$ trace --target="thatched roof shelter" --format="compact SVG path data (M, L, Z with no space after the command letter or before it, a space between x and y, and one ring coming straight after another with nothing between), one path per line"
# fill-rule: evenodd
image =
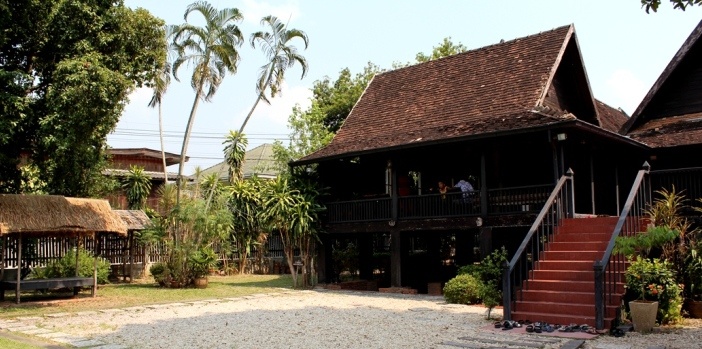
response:
M146 214L143 210L114 210L113 212L119 216L126 225L128 230L131 231L144 230L151 224L151 220Z
M0 194L0 236L16 233L20 233L24 236L78 236L93 235L97 233L115 233L127 236L127 226L111 208L106 200L96 199L74 198L50 195L30 195Z

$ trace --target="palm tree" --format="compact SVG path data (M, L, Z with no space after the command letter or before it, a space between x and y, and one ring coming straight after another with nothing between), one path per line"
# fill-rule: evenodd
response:
M230 132L223 144L225 144L224 152L225 162L228 166L228 176L230 184L243 178L242 165L245 157L246 149L248 142L245 135L241 135L235 131L230 131Z
M237 133L241 135L258 104L262 100L267 103L271 103L266 96L266 90L270 90L272 97L280 93L286 69L294 66L296 62L300 64L302 68L301 79L306 75L308 67L307 62L303 55L298 54L296 46L289 45L289 42L296 38L302 39L306 50L309 41L306 33L297 29L287 29L287 25L283 24L276 16L266 16L261 19L261 25L269 25L271 32L266 32L260 31L252 34L250 40L251 46L255 49L257 42L268 58L268 63L261 68L257 82L256 89L258 96ZM236 144L236 138L233 143Z
M126 193L128 208L133 210L144 209L151 190L151 182L148 176L144 172L144 168L142 167L132 165L127 176L124 180L122 186Z
M270 102L266 96L266 90L271 90L271 98L280 93L286 69L294 66L296 62L300 64L302 68L301 79L306 75L308 67L307 62L303 55L298 54L296 47L288 44L295 38L299 38L304 41L305 50L308 46L309 41L306 33L297 29L287 29L287 25L283 24L277 17L271 15L261 18L261 25L269 25L271 32L266 32L260 31L252 34L250 40L251 46L255 49L257 42L268 58L268 63L261 68L257 82L256 89L258 96L238 131L238 135L243 135L245 127L260 101ZM237 147L238 138L234 138L231 142L232 149ZM208 197L206 208L212 199Z
M158 106L159 128L159 134L163 166L164 180L164 185L168 183L168 178L163 135L162 100L170 83L171 67L169 57L173 51L173 46L168 44L171 34L172 36L171 27L166 26L164 30L164 39L165 39L169 48L167 56L160 70L154 80L152 90L153 88L153 94L148 106L153 108Z
M186 23L173 27L173 44L178 54L173 64L173 75L179 81L177 74L179 68L185 63L192 64L194 68L191 80L191 85L196 93L187 124L182 147L177 180L177 200L180 201L180 192L182 185L182 173L190 136L198 105L201 99L208 101L214 96L224 77L228 73L235 73L240 56L236 48L241 45L243 37L236 23L242 19L241 13L235 8L226 8L219 11L205 1L198 1L188 6L184 15ZM199 12L204 18L206 26L200 27L187 23L188 17L192 12Z

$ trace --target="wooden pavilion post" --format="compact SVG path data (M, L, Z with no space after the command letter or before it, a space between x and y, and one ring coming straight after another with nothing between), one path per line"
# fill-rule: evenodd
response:
M78 277L79 277L79 267L80 269L79 261L79 257L80 241L78 235L76 235L75 240L75 249L76 253L75 268L75 276Z
M6 237L1 237L0 240L0 264L1 262L0 269L0 281L4 280L5 266L5 257L6 259L5 253L6 245L7 247Z
M99 241L98 237L96 232L94 235L94 251L93 280L93 284L91 292L91 297L96 297L97 285L97 267L98 263L99 247Z
M22 238L21 233L18 233L17 240L17 273L16 278L17 282L16 287L16 298L16 304L20 304L20 296L21 268L22 246Z

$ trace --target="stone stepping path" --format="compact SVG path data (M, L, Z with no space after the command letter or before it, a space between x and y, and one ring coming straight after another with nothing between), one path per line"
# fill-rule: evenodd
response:
M533 335L521 336L509 335L500 336L481 333L477 333L470 336L459 337L457 341L445 341L439 344L446 346L470 349L540 349L552 344L561 344L561 349L579 349L584 342L583 340L572 340L540 337Z

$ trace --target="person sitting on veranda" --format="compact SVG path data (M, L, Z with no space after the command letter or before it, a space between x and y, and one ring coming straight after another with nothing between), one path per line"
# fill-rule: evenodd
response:
M446 198L446 194L448 191L449 187L445 185L446 184L442 181L439 181L438 184L438 191L441 195L441 198L444 199Z
M468 181L464 180L460 180L454 187L459 188L463 194L464 202L469 202L468 198L471 196L474 191L474 189L472 185Z

